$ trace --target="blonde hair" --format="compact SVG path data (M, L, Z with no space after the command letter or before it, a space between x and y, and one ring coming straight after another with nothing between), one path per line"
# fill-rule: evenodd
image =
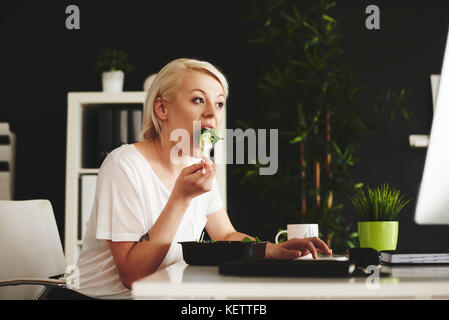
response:
M225 99L227 98L229 91L228 84L226 78L218 69L208 62L185 58L181 58L172 61L162 68L152 82L148 90L144 106L143 115L142 128L139 137L139 141L142 142L148 140L152 140L160 136L161 130L162 128L160 119L158 119L154 111L154 105L156 98L160 97L166 100L178 91L182 83L182 77L185 72L191 70L203 72L211 75L219 81L224 91Z
M143 86L143 90L147 92L151 85L151 84L154 80L157 75L158 74L154 73L147 77L145 81L144 82Z

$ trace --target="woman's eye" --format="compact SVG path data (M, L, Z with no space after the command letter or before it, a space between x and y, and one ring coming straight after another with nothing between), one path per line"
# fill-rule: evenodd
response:
M196 103L204 103L204 99L200 97L197 97L193 99L193 102Z
M224 103L222 102L218 102L217 105L219 109L222 109L224 107Z

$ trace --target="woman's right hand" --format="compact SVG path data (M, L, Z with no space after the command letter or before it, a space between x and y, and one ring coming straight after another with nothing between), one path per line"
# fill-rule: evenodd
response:
M215 176L216 168L215 164L207 157L203 156L201 162L192 165L184 168L180 173L176 181L171 195L173 198L185 201L190 201L195 197L199 195L207 192L211 190L214 176ZM205 173L203 175L203 162L204 164Z

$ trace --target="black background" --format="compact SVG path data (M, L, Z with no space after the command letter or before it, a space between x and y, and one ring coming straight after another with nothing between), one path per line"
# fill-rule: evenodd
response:
M257 98L256 84L265 65L265 52L248 44L252 29L243 19L248 1L60 1L30 2L17 1L2 3L0 23L1 56L1 78L0 121L10 123L13 132L17 135L16 178L16 200L44 198L52 202L61 238L64 239L64 216L66 159L67 92L72 91L101 91L101 82L93 67L99 50L108 47L123 49L130 54L135 70L125 76L125 91L141 91L145 78L175 58L187 57L205 60L219 67L227 77L230 85L227 115L228 128L236 128L235 119L251 118ZM374 185L388 182L415 199L422 173L426 150L412 150L407 143L409 134L429 134L433 112L429 77L433 73L440 73L449 17L449 1L371 1L339 0L333 16L342 18L341 25L346 36L343 45L351 70L359 75L359 82L365 89L361 97L362 102L371 105L381 87L395 90L406 89L408 106L417 116L412 124L402 121L389 122L387 118L368 114L382 129L369 136L359 155L360 160L354 171L354 177L359 181ZM261 234L264 217L269 213L266 204L240 187L238 177L228 176L228 213L237 230L265 239L272 239L276 232ZM406 207L400 215L399 249L449 249L449 226L417 226L413 220L414 202ZM380 7L380 30L366 30L365 25L365 7L374 3ZM80 30L67 30L65 26L65 7L74 3L80 7Z

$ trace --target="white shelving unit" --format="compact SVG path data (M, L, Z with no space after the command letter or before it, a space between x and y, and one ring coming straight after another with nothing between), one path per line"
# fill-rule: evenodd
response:
M132 91L128 92L115 93L97 92L68 92L67 127L67 149L66 172L65 223L65 253L67 265L75 265L82 247L82 240L78 240L78 224L80 212L79 203L79 181L80 175L87 174L98 174L99 168L82 168L83 118L83 113L86 108L96 107L107 104L142 104L143 108L146 93L143 91ZM226 147L225 143L218 143L215 152L215 157L217 160L217 171L216 176L222 198L226 208ZM225 133L226 123L226 114L223 114L223 120L220 126L220 131Z

